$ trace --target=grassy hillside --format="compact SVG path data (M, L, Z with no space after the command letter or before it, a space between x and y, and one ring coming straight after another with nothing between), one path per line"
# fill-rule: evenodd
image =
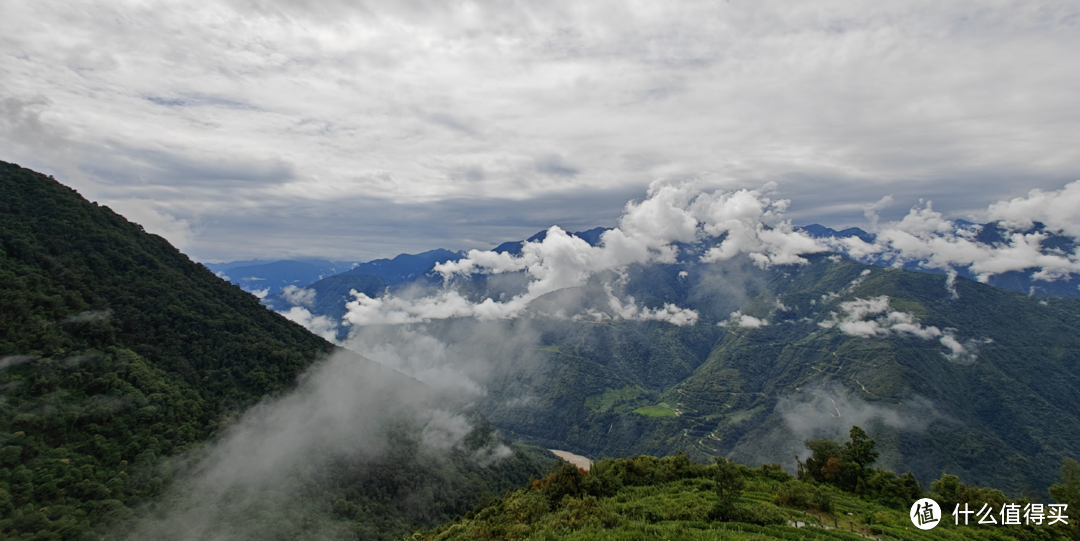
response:
M565 463L531 485L478 507L462 519L407 538L414 540L644 540L648 539L695 540L735 539L846 540L870 539L937 540L1024 540L1077 539L1076 524L1000 526L955 523L950 511L956 503L980 510L985 503L999 510L1004 503L1026 505L1028 500L1007 500L1000 491L964 485L953 477L943 476L926 492L885 471L868 469L869 486L909 487L897 491L865 489L862 495L809 479L796 479L772 464L754 470L722 459L707 465L696 464L682 454L660 459L648 456L600 460L587 473ZM913 502L918 498L929 497L940 503L944 516L935 528L925 531L914 528L908 513ZM1073 491L1080 485L1080 478L1072 481Z
M260 420L272 436L279 420L243 413L262 400L261 411L280 411L300 375L337 348L259 304L258 300L193 262L162 239L45 176L0 161L0 537L11 539L93 539L125 536L151 517L162 517L185 490L200 490L199 477L247 425ZM272 509L280 530L300 539L317 533L304 525L329 522L335 537L385 538L453 516L481 496L523 482L538 466L521 452L489 467L469 457L498 440L481 416L444 401L425 405L447 409L470 433L435 461L420 452L429 428L417 415L401 416L396 409L351 412L376 424L363 434L384 442L379 459L351 460L349 455L314 454L302 471L285 471L300 487ZM357 357L338 352L338 363L360 370L366 385L395 389L395 396L427 394L421 383ZM236 524L208 525L207 535ZM182 526L171 535L187 535Z

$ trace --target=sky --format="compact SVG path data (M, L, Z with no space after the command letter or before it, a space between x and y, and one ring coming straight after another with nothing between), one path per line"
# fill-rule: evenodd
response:
M869 227L867 207L891 195L891 204L873 207L882 220L899 219L922 199L949 218L985 219L993 202L1024 196L1032 189L1059 190L1080 176L1080 5L1074 2L600 2L372 2L342 1L70 2L42 1L0 3L0 159L41 171L163 236L197 260L208 262L299 257L363 260L434 249L486 249L557 224L569 231L616 225L628 202L645 200L650 183L691 181L707 189L757 189L774 181L773 196L789 199L785 217L795 223Z

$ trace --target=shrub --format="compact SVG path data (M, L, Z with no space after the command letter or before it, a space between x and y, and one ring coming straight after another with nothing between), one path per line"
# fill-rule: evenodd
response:
M785 483L778 491L774 499L776 504L803 510L813 509L823 512L831 512L831 497L824 489L796 480Z

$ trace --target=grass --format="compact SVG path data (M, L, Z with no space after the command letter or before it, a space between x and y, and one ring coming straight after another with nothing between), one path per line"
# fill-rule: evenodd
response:
M617 406L636 401L642 395L646 393L645 389L635 386L627 386L620 389L606 389L603 394L590 396L585 399L585 406L591 410L597 412L604 412L615 408L617 412L622 408L618 408Z
M491 539L594 541L605 540L683 540L687 541L780 539L794 541L877 540L932 541L1003 541L1036 537L1040 539L1065 539L1065 530L1046 528L1023 531L1019 527L953 526L951 516L946 515L940 525L932 530L922 531L912 527L905 510L891 508L824 485L831 501L831 512L790 508L778 505L776 495L784 483L755 473L747 481L745 490L736 503L737 507L779 514L786 523L764 525L710 520L707 515L717 498L708 479L686 479L645 486L625 486L609 498L567 498L549 507L536 491L521 490L509 495L501 502L471 517L410 538L444 541ZM803 527L794 527L795 522L803 523Z
M632 411L635 413L646 416L653 417L673 417L677 415L676 412L666 403L662 402L656 405L638 408Z
M765 405L761 405L748 410L744 410L733 412L727 415L726 418L728 424L733 425L748 420L765 409Z

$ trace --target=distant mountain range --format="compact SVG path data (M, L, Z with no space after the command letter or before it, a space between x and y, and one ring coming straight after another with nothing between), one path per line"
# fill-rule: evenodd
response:
M464 256L464 252L454 252L444 249L437 249L414 255L401 254L391 259L380 259L358 264L343 273L357 275L369 275L378 277L389 285L396 285L420 277L434 268L435 264L458 260Z
M325 277L345 272L355 266L354 262L335 262L317 259L305 259L301 260L285 260L266 262L255 260L215 264L211 262L203 265L219 276L239 286L246 291L267 294L277 293L289 285L305 286Z
M541 242L546 238L548 230L543 230L533 235L524 241L512 241L504 242L492 250L501 253L508 253L514 255L520 255L525 242ZM586 241L589 245L594 246L599 245L601 235L610 228L597 227L589 230L578 232L572 232L570 235Z
M308 287L324 278L339 274L376 276L387 286L395 286L415 280L429 273L437 263L459 260L466 255L462 250L456 252L441 248L417 254L401 254L390 259L378 259L363 263L338 262L316 259L289 260L262 262L258 260L203 264L211 270L247 291L267 295L279 294L286 286ZM1026 293L1072 297L1080 297L1080 278L1054 281L1032 280L1030 270L1000 273L989 277L987 283L994 286ZM975 231L974 240L991 246L1006 243L1009 231L998 223L978 224L964 220L954 220L954 225ZM839 239L856 237L872 244L877 236L856 227L848 228L840 231L818 224L794 227L818 239ZM1042 245L1043 253L1072 252L1076 249L1075 239L1046 230L1045 224L1036 222L1025 234L1040 232L1047 236ZM543 230L522 241L507 241L495 247L492 251L520 255L524 242L539 242L546 238L547 230ZM598 227L570 234L594 246L599 245L601 235L610 228ZM920 260L904 264L903 269L945 275L945 270L927 267ZM699 256L708 246L680 245L682 258ZM959 276L976 280L976 275L963 267L955 269ZM878 264L871 260L862 260L863 263ZM369 288L372 282L367 281L362 287ZM318 286L318 290L333 286ZM711 239L715 243L722 239Z
M396 285L416 278L428 272L438 263L460 259L465 254L442 249L438 249L418 254L401 254L391 259L379 259L363 263L312 259L263 262L257 260L203 264L208 268L246 291L264 296L278 294L287 286L305 287L324 278L341 274L375 276L388 285Z

